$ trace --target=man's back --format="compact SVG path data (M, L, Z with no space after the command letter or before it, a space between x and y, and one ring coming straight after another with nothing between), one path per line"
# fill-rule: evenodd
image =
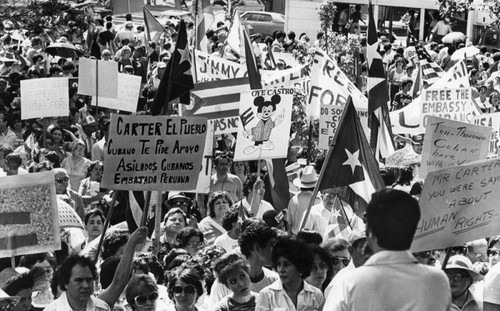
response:
M335 310L390 311L411 310L415 311L442 310L449 310L451 302L451 293L448 280L444 272L437 268L419 264L409 251L383 251L373 255L364 265L344 275L333 287L325 304L324 310Z

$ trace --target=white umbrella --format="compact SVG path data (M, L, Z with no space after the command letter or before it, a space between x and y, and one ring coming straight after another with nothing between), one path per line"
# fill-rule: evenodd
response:
M480 51L477 47L473 46L469 46L467 47L466 47L456 50L451 57L452 60L459 60L466 59L470 57L474 56L480 53Z
M458 42L462 42L465 41L466 35L461 32L451 32L443 37L442 40L443 43L452 44L454 44Z

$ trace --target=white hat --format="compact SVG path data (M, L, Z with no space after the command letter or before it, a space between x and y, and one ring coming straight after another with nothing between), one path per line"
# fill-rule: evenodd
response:
M473 281L481 280L482 276L481 275L473 270L472 261L471 263L470 259L462 255L453 255L449 260L444 270L455 269L465 270L471 277Z
M300 175L300 178L296 178L293 182L294 185L300 188L310 188L315 187L316 184L318 180L318 177L313 166L310 165L305 167L302 171Z

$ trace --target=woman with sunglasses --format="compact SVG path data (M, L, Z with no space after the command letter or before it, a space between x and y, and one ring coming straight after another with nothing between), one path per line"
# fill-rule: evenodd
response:
M179 268L171 273L168 288L169 297L175 305L167 310L172 311L198 311L195 305L199 297L203 295L203 286L199 274L194 271L196 270L189 268Z
M200 249L204 246L204 237L203 233L199 230L191 227L186 227L177 232L176 239L174 244L176 248L181 248L187 251L188 254L192 256Z
M348 250L350 245L345 239L339 238L331 238L324 242L323 247L327 250L330 255L332 259L331 264L332 262L331 276L329 275L330 278L332 278L341 270L348 266L351 260L351 257Z
M324 297L320 290L304 281L310 275L313 264L313 256L310 250L305 244L295 240L284 239L278 242L274 247L272 251L272 264L278 273L279 279L272 284L261 290L256 302L256 311L285 310L309 311L322 309L324 302Z
M159 294L158 291L158 287L155 281L149 275L145 274L138 274L133 276L127 285L125 292L126 301L133 311L141 311L146 310L153 311L159 309L159 304L163 304L158 301Z

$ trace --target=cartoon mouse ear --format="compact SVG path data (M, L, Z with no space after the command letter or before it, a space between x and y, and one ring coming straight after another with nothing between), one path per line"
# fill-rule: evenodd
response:
M264 97L260 96L259 96L255 98L254 101L254 105L257 106L261 106L264 102Z
M280 96L276 94L277 95L273 95L271 98L271 102L274 104L276 104L280 103L281 99L281 97Z

